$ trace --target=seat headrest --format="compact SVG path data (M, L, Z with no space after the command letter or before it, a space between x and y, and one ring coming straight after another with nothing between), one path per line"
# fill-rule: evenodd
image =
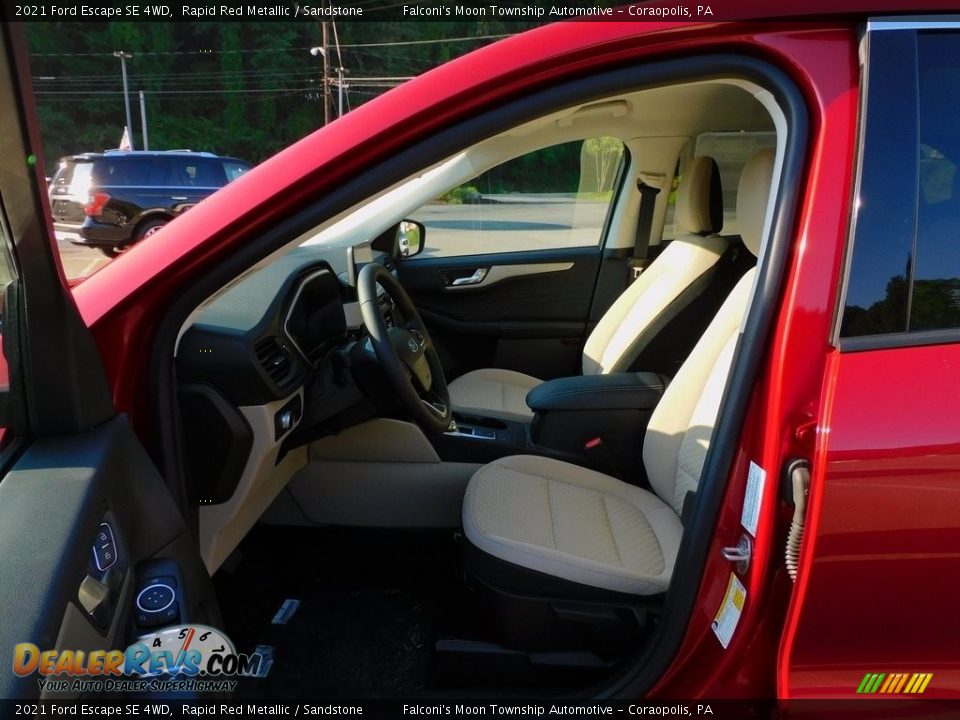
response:
M712 158L705 156L698 156L689 161L682 176L677 190L676 207L676 221L684 232L703 235L715 234L721 230L723 219L723 203L719 169L717 164Z
M749 251L759 257L763 229L772 181L776 152L772 149L764 149L753 155L744 166L739 182L736 206L737 220L742 241Z

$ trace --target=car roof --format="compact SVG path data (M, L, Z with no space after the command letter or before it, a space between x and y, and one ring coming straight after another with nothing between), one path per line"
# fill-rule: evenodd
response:
M199 151L193 151L184 149L155 151L149 150L141 151L112 149L101 152L93 152L81 153L65 156L60 161L90 161L105 157L142 157L175 156L198 157L215 159L236 160L238 158L218 156L214 153ZM247 161L239 160L242 163Z

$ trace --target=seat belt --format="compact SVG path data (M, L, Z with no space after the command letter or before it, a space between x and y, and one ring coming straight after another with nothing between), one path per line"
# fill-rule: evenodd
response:
M641 195L640 204L633 255L630 259L629 264L632 270L632 280L636 280L648 263L648 254L656 199L661 189L645 183L642 177L637 178L637 187Z

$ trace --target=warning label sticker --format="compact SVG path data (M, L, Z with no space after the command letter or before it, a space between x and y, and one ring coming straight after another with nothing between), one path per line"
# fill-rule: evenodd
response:
M738 624L745 603L746 589L734 573L731 573L723 601L712 624L712 628L723 648L727 648Z
M766 473L757 463L751 462L749 468L741 520L742 525L751 535L756 538L756 534L765 482Z

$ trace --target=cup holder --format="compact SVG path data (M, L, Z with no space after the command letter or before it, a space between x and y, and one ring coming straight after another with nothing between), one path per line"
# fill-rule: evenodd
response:
M457 423L478 427L496 430L504 430L508 429L508 425L504 422L498 419L492 418L484 418L456 413L454 417Z

